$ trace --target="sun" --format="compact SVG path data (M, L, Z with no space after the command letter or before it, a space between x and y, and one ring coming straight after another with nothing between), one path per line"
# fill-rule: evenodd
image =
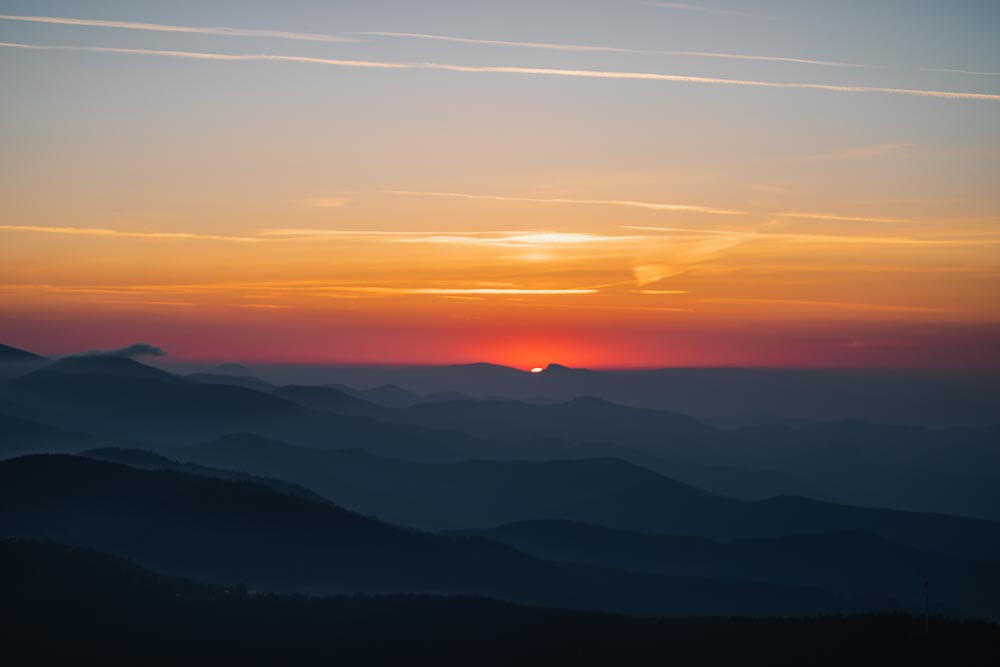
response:
M534 374L538 374L544 372L545 369L541 367L535 367L530 370L530 372Z

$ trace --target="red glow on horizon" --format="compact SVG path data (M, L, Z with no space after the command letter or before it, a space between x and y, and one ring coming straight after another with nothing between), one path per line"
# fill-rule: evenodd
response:
M654 330L599 329L577 330L533 330L528 336L518 327L442 330L377 328L295 327L276 322L272 325L248 326L226 323L198 326L180 322L83 317L71 320L0 319L0 342L41 354L56 355L96 349L111 349L142 341L168 350L167 362L230 362L259 364L390 366L449 365L486 362L529 371L556 363L569 367L599 369L642 369L672 367L869 368L1000 370L1000 326L934 327L891 326L867 329L826 327Z

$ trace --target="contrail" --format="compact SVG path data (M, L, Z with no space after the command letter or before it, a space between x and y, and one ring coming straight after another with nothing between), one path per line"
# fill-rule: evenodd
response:
M783 56L697 51L679 51L521 41L486 39L408 32L372 31L353 31L340 34L309 33L224 27L178 26L153 23L22 15L0 15L0 20L59 25L224 36L251 37L323 42L355 42L362 41L346 35L432 40L455 43L580 52L622 53L775 62L831 67L878 69L907 69L883 65L875 65ZM1000 76L1000 72L989 72L952 68L915 67L909 69L916 71L985 76ZM645 3L678 9L764 18L771 18L733 12L666 3Z
M690 4L663 2L654 2L653 1L640 3L646 6L692 12L731 16L744 18L770 20L784 20L778 17L728 10L716 9Z
M790 83L654 73L503 66L478 66L423 62L389 62L331 59L314 57L260 54L256 55L241 55L199 52L101 47L35 45L15 43L0 43L0 47L43 50L127 54L216 61L262 61L304 63L354 68L428 70L464 73L504 74L618 80L636 80L781 89L799 89L849 93L877 93L930 98L993 101L1000 101L1000 95L994 94L883 87L836 85L812 83Z
M353 35L427 40L466 44L577 52L618 53L692 57L779 62L834 67L857 68L877 68L881 66L788 57L724 53L716 52L640 49L618 47L538 42L532 42L461 37L422 33L373 31L347 33Z
M336 35L220 27L179 26L147 23L101 20L36 16L0 15L0 20L62 25L94 27L132 30L225 36L272 38L305 41L332 42L357 42L357 39Z

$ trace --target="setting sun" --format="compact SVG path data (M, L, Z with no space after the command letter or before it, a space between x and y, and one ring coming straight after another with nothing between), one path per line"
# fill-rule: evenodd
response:
M531 373L536 374L542 373L545 369L541 367L535 367L530 370Z

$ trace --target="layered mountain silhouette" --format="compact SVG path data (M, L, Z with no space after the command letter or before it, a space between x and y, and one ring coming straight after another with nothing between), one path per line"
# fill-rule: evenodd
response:
M100 441L88 435L46 426L32 421L0 414L0 458L7 458L24 454L44 452L77 452L100 445Z
M592 564L625 570L687 576L707 576L723 580L755 580L790 586L816 587L860 594L886 594L918 604L923 602L925 581L933 589L933 607L941 613L958 612L1000 619L1000 570L995 563L949 557L908 547L863 531L802 535L765 539L744 539L725 542L682 536L619 531L575 522L545 520L504 525L476 533L528 553L551 560Z
M0 344L0 380L19 376L48 364L50 360L42 356L17 348Z
M504 441L508 445L502 457L526 459L616 457L710 490L747 499L761 499L777 495L806 495L826 500L921 511L942 511L976 517L1000 519L1000 475L983 472L1000 470L1000 427L947 429L884 426L855 421L793 427L777 425L722 431L686 416L658 410L632 408L585 397L565 402L540 405L514 401L454 401L414 405L408 409L392 409L362 401L342 391L323 387L288 386L274 393L314 410L355 415L437 429L457 430L480 438Z
M81 357L62 360L26 375L0 383L0 399L7 408L18 410L11 416L33 419L66 429L83 431L107 439L126 440L164 445L191 442L235 432L251 432L313 446L335 448L364 446L374 452L427 460L453 460L469 456L473 452L485 456L495 452L490 443L455 432L441 432L414 426L376 421L367 418L315 412L274 395L231 385L205 384L173 375L126 358Z
M882 426L854 421L794 427L775 425L724 431L677 413L627 407L588 397L543 405L512 401L448 401L394 409L359 397L356 393L330 387L285 386L274 390L245 373L219 383L174 375L123 357L91 355L65 358L0 384L0 414L120 444L141 443L145 448L184 445L242 431L314 448L337 449L359 447L385 457L422 461L578 459L600 457L617 458L716 493L754 501L780 495L801 495L834 502L1000 519L1000 430L996 428L930 429ZM49 448L41 440L35 449L9 448L12 453L73 450L60 445ZM264 392L236 385L248 383L269 389Z
M913 547L969 558L1000 561L1000 523L934 514L924 514L837 505L792 496L749 502L713 494L616 459L530 462L475 461L439 464L382 459L361 450L323 451L287 445L251 436L231 436L209 443L175 451L175 456L202 465L260 475L270 475L299 484L353 510L398 523L426 529L447 530L477 528L533 519L563 519L622 529L728 539L864 530Z
M258 378L247 375L231 375L216 373L203 372L190 374L186 376L188 379L205 384L226 385L236 386L263 392L267 392L273 390L274 386Z
M585 395L628 406L674 411L718 423L734 425L807 421L832 421L848 418L884 423L935 426L996 426L1000 407L1000 381L995 374L902 373L724 368L673 368L648 370L596 371L553 364L539 375L490 363L447 366L405 367L274 367L267 369L270 381L280 384L343 385L366 388L389 384L423 395L453 390L480 399L498 396L516 400L548 399L565 401Z
M6 658L21 656L40 664L74 662L102 664L282 664L299 655L318 662L376 665L420 664L547 665L562 663L660 665L667 655L671 664L812 665L962 664L989 665L1000 659L1000 632L995 625L930 618L930 633L924 631L924 620L901 614L797 619L649 619L527 607L483 599L412 596L348 597L323 599L251 594L240 588L214 586L152 573L131 562L89 550L48 543L1 540L0 551L0 624Z
M86 458L52 455L12 459L0 463L0 535L45 540L92 548L131 559L157 572L209 582L274 591L320 593L425 592L481 595L548 606L673 615L793 615L906 608L900 603L882 596L843 597L812 589L793 589L757 583L738 583L622 572L589 566L543 561L480 538L446 537L404 530L331 506L284 494L264 485L168 472L153 472Z
M136 584L130 604L204 609L231 603L250 614L257 599L275 594L482 596L520 604L654 616L770 616L929 610L935 614L1000 619L1000 522L969 517L1000 518L1000 431L995 424L941 428L877 424L854 419L815 423L810 416L822 400L841 401L847 391L869 400L894 384L871 375L873 386L861 390L858 376L776 372L596 372L553 365L539 375L486 364L443 368L374 369L294 370L226 365L183 376L135 361L134 355L165 354L155 346L139 344L107 352L88 352L52 360L0 347L0 537L68 544L24 547L74 561L81 553L58 550L82 546L134 562L119 566ZM718 388L721 377L736 378L736 387L772 397L797 390L796 416L699 419L663 407ZM308 623L317 622L319 606L354 615L357 603L270 598ZM413 600L407 613L461 608L423 598L394 598L390 606ZM931 395L914 390L877 406L882 415ZM973 400L974 395L945 382L949 400ZM477 602L486 614L511 609L498 602ZM327 377L321 382L287 382L295 373ZM515 607L508 618L551 613ZM849 417L849 401L831 411Z

